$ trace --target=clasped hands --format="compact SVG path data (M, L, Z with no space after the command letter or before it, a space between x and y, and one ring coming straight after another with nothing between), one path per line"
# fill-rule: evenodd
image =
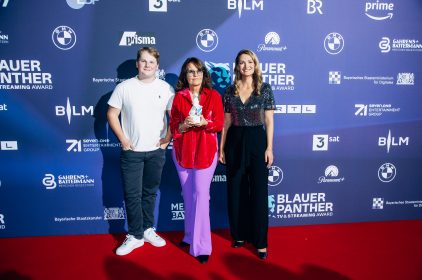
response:
M198 123L194 122L191 116L188 116L179 126L179 131L184 132L188 130L189 128L194 127L200 127L205 126L209 123L208 122L201 114L200 118L200 122Z

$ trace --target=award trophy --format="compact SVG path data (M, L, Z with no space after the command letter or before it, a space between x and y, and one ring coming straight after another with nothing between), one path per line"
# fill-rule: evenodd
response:
M198 93L194 93L193 102L192 108L190 109L189 114L193 122L193 123L197 124L200 123L200 117L202 114L202 107L199 103L199 98Z

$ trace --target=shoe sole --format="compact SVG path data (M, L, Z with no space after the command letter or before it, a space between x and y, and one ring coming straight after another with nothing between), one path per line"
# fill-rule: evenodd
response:
M134 250L143 246L145 244L143 243L135 247L131 250L128 252L124 254L121 254L117 253L117 252L116 250L116 255L121 256L127 255L134 251Z
M155 244L149 241L146 240L144 241L150 244L155 247L163 247L167 244L166 243L162 244Z

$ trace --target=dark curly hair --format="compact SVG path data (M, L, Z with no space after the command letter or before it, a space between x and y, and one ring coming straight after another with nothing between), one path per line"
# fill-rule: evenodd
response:
M192 63L197 69L202 70L203 74L203 78L201 87L200 92L201 92L204 87L210 89L212 89L212 85L210 73L209 73L204 64L201 60L195 57L190 57L186 59L181 68L178 81L176 86L176 90L178 91L183 89L189 87L189 85L187 79L187 67L189 63Z

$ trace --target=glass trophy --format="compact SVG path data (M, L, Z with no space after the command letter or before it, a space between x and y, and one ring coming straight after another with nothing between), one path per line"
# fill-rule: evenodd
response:
M193 103L192 107L189 112L189 115L194 123L196 124L200 123L200 117L202 114L202 107L199 103L199 98L198 93L194 93L193 99Z

